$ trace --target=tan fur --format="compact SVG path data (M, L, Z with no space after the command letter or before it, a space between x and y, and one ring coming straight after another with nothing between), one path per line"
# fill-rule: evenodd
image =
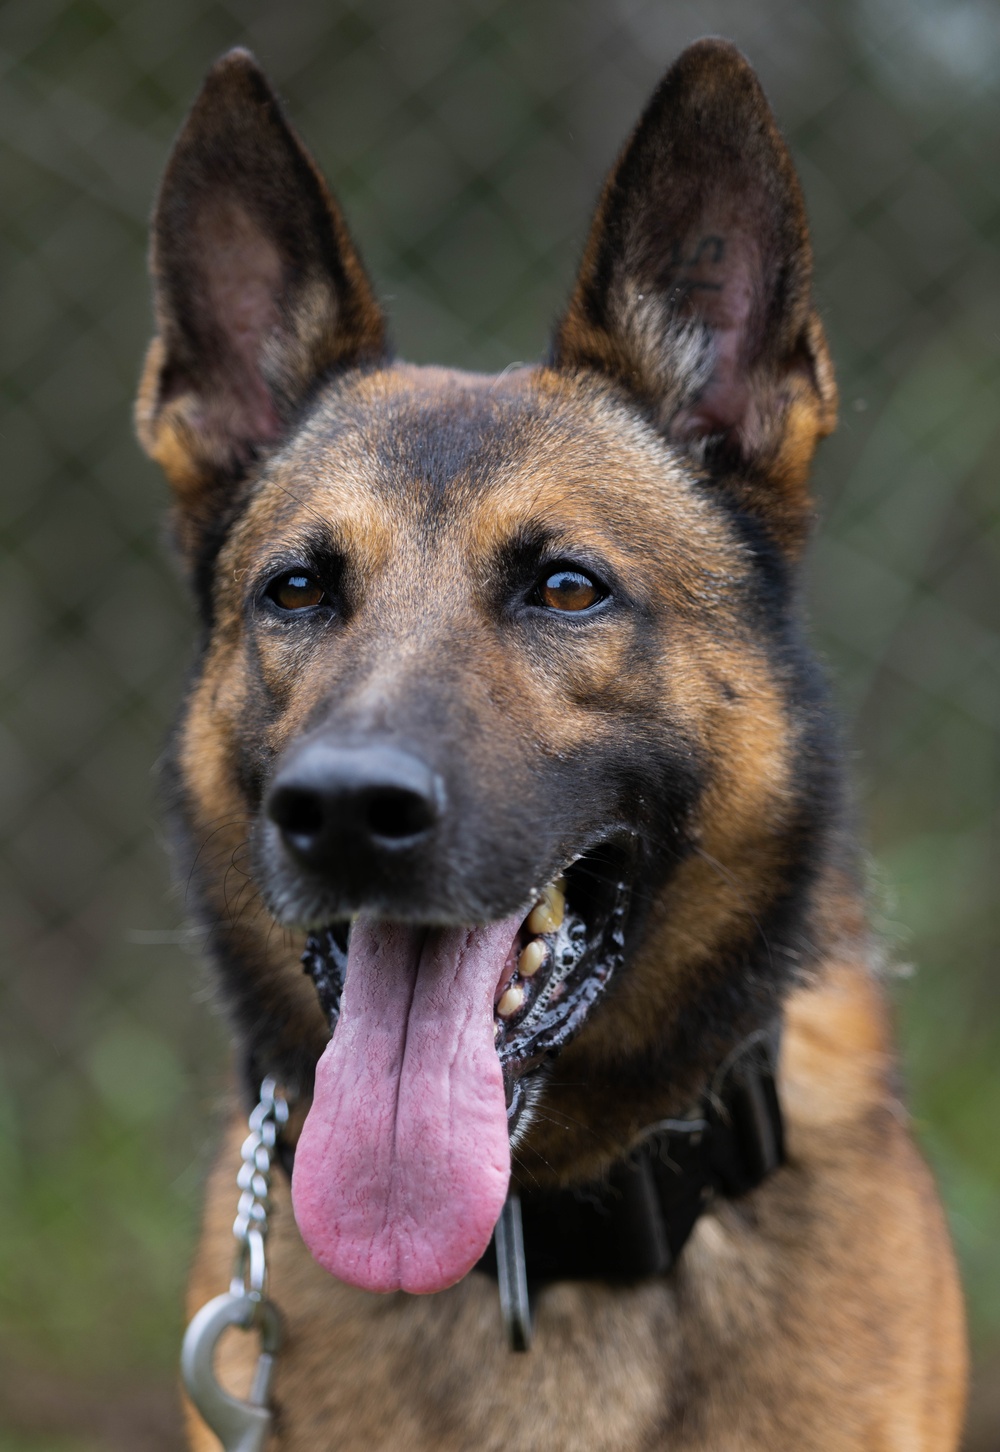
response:
M406 1448L410 1452L508 1452L512 1448L703 1452L855 1452L944 1452L957 1446L964 1403L966 1360L962 1311L953 1256L929 1174L913 1147L905 1111L894 1096L882 994L865 962L856 959L829 963L816 983L789 1000L781 1085L789 1138L789 1164L742 1202L722 1204L701 1219L672 1277L626 1290L567 1284L549 1287L539 1297L535 1348L528 1357L514 1357L503 1344L495 1284L478 1275L435 1297L373 1296L339 1285L311 1262L292 1221L287 1184L279 1179L271 1254L272 1293L288 1324L275 1392L281 1452L348 1452ZM235 1113L209 1186L205 1228L188 1295L192 1311L227 1283L232 1254L233 1179L244 1125ZM233 1332L220 1353L220 1378L245 1395L255 1351L252 1338ZM192 1418L192 1448L208 1452L214 1442Z

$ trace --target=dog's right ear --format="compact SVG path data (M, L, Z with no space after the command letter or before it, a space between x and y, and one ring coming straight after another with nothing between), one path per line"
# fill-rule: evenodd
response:
M315 165L286 120L265 76L250 53L237 49L223 56L209 73L171 154L155 210L151 259L158 330L148 354L137 406L138 433L145 450L163 466L174 488L179 508L178 531L181 548L190 555L228 507L240 479L256 459L279 443L320 378L341 367L374 363L387 356L385 322L339 211Z

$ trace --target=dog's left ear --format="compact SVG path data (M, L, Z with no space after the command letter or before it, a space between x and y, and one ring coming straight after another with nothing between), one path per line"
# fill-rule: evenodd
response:
M288 123L266 78L248 51L236 49L223 56L211 70L172 151L155 209L151 260L158 331L148 355L137 407L139 441L163 466L176 492L180 547L190 554L222 515L250 464L280 443L319 379L338 368L379 361L387 350L384 319L340 213L314 163Z
M551 360L562 369L597 369L626 387L670 440L689 448L712 473L719 475L783 546L795 551L806 533L810 511L804 482L816 443L836 422L836 388L821 326L811 302L811 253L804 207L794 167L756 76L744 57L729 43L709 38L686 49L661 83L605 184L569 307L555 334Z

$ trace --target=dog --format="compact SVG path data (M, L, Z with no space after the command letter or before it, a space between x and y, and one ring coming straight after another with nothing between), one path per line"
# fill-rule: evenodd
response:
M956 1448L967 1372L957 1272L937 1197L903 1110L828 691L803 633L799 580L813 512L806 481L816 443L835 426L836 384L811 289L811 247L795 169L753 70L732 45L709 38L688 48L665 75L604 184L576 281L544 362L488 377L394 361L378 301L337 206L251 55L232 51L212 68L173 149L156 205L151 252L157 326L137 401L138 436L172 485L175 538L200 610L200 647L165 769L176 850L233 1034L239 1089L215 1168L189 1294L193 1311L229 1283L238 1145L268 1075L292 1105L272 1189L268 1285L286 1326L273 1389L273 1445L285 1452L362 1449L680 1449L719 1452ZM257 1348L245 1335L222 1343L218 1375L245 1395ZM191 1410L190 1446L217 1445Z

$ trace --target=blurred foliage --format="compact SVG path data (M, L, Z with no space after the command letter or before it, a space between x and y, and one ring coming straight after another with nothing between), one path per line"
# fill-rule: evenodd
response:
M249 43L268 69L342 197L408 357L491 369L537 355L568 286L601 176L667 62L699 33L729 34L756 63L793 147L813 218L818 288L842 382L842 427L823 450L817 480L823 522L813 558L811 609L857 748L858 799L869 829L884 930L894 958L918 968L899 982L900 1029L914 1112L949 1205L982 1356L1000 1347L1000 1077L997 889L1000 695L1000 533L995 475L1000 326L1000 13L990 0L706 0L698 6L652 0L453 0L272 3L129 0L7 0L0 12L0 176L4 205L1 362L3 451L0 728L5 982L2 991L0 1238L1 1395L9 1404L0 1452L176 1446L176 1431L147 1410L171 1379L181 1325L181 1289L226 1050L183 932L183 892L169 895L150 774L181 687L189 615L160 538L164 486L132 442L129 403L150 324L143 260L146 216L171 137L209 62L231 43Z

